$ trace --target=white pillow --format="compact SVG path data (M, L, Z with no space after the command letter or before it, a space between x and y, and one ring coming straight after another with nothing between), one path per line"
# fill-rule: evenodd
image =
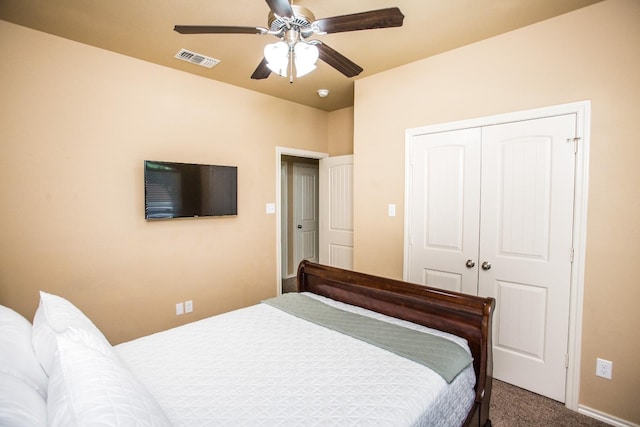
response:
M45 400L34 388L12 375L0 372L0 426L23 427L47 427L47 409Z
M30 322L18 313L9 308L4 306L0 306L0 371L13 376L24 382L36 390L42 397L46 399L48 378L36 357L32 344L32 326Z
M49 382L47 410L50 426L85 426L89 425L130 426L167 426L171 425L155 400L142 384L135 378L114 353L108 355L87 344L86 336L74 328L70 328L65 332L57 335L56 340L58 350L54 358Z
M55 335L65 331L70 327L82 330L96 338L96 342L101 342L104 346L106 351L111 351L111 345L101 332L80 310L67 300L61 297L40 291L40 303L34 317L33 326L33 334L32 341L36 356L46 373L50 375L50 372L56 350Z

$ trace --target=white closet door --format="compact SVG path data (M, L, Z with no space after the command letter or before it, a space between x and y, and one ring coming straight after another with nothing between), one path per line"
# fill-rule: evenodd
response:
M568 114L554 117L412 136L408 193L408 215L406 280L440 288L496 298L497 306L493 322L494 377L560 401L565 401L566 365L570 295L575 157L573 140L576 130L576 114Z
M574 114L482 127L482 181L480 245L479 295L496 297L497 306L494 318L494 377L560 401L565 399L566 364L569 318L575 158L573 140L576 127L576 118Z
M411 203L409 210L409 249L407 271L407 280L413 282L458 292L477 294L477 270L480 193L480 166L481 132L480 128L421 135L415 138L412 146L410 183Z
M353 162L353 155L320 158L320 208L319 225L320 229L319 238L319 263L347 269L353 269Z

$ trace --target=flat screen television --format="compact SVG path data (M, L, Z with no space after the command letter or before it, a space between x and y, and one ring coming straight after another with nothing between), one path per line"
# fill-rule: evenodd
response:
M194 217L237 215L237 167L231 166L208 165L145 160L144 165L145 195L145 219L160 219Z

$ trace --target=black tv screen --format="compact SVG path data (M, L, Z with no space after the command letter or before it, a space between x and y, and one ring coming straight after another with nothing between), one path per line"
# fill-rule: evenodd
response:
M145 191L145 219L157 219L214 216L237 215L237 167L231 166L208 165L145 160L144 165Z

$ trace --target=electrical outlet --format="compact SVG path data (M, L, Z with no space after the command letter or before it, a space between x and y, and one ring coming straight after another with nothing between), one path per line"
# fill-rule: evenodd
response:
M184 304L181 302L176 304L176 315L180 315L184 314Z
M612 362L604 359L597 358L596 371L596 375L607 379L612 379Z
M185 313L191 313L193 310L193 301L191 300L187 300L189 301L185 301Z

